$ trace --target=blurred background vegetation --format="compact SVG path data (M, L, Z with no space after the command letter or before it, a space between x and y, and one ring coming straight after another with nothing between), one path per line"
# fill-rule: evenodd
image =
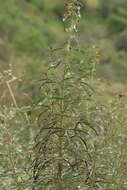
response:
M25 96L28 92L27 85L29 82L29 87L34 94L34 91L32 84L34 80L40 77L41 73L45 68L46 50L58 43L60 48L65 41L66 35L64 31L64 25L62 22L62 16L65 1L53 0L21 0L23 1L15 0L5 0L0 2L0 64L1 72L11 68L16 76L21 80L15 88L16 93L16 88L23 90L22 99L24 100L31 98ZM100 57L100 63L97 67L97 76L103 80L110 82L112 84L117 82L122 85L127 79L127 5L126 0L89 0L82 2L84 3L84 7L82 11L82 19L80 31L80 43L87 46L97 46ZM1 95L6 96L6 93L2 94Z
M0 2L0 125L1 129L0 136L0 186L2 183L3 190L14 189L18 190L16 186L11 185L13 182L22 185L19 190L23 188L28 190L27 186L28 180L31 176L31 172L28 168L30 162L28 153L33 154L33 140L38 127L39 108L42 110L41 104L37 104L37 111L35 105L43 99L42 95L39 90L41 89L40 84L42 77L46 73L49 62L59 62L59 52L56 57L51 55L51 50L56 49L58 50L65 45L68 37L66 33L62 19L64 12L64 5L68 0L5 0ZM104 175L109 183L103 185L100 189L106 190L127 189L127 172L126 174L127 163L126 159L127 155L126 137L127 129L126 112L127 114L127 93L126 89L127 75L127 0L82 0L84 6L82 10L82 17L80 27L80 31L79 42L85 51L90 48L96 52L98 63L96 67L96 73L95 80L90 81L96 92L86 107L90 107L86 112L91 121L95 124L100 135L95 143L95 149L92 153L97 167L95 173L98 171ZM70 60L80 61L80 54L70 55ZM86 62L92 62L93 54L84 55ZM24 174L23 168L27 166L28 171ZM56 76L60 76L60 71ZM91 140L95 140L93 135ZM102 170L97 166L102 166ZM13 167L17 164L17 168ZM14 177L15 174L15 179L11 181ZM9 181L9 174L11 177ZM23 180L24 184L21 183Z

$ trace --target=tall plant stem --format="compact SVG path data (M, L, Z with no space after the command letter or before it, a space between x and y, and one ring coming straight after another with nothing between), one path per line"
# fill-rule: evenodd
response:
M18 108L18 106L13 92L9 82L7 81L6 80L6 84L9 90L9 92L11 96L15 107Z
M6 81L6 84L9 90L9 92L12 98L13 103L16 108L19 108L15 97L10 84L9 81ZM27 115L25 114L26 119L28 122L29 125L29 119Z

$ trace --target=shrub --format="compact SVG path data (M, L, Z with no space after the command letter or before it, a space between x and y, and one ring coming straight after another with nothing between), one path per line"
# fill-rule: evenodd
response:
M37 135L35 139L35 155L33 159L33 185L39 189L48 187L50 189L70 189L75 188L82 183L82 184L87 185L92 179L89 178L89 172L83 172L86 167L88 171L89 169L90 159L92 159L91 155L93 152L92 146L94 146L94 142L90 141L90 135L94 139L96 135L95 123L89 119L89 114L87 114L87 109L91 109L87 105L91 99L93 92L93 90L89 83L90 78L92 77L93 71L94 62L91 58L87 50L83 51L83 50L74 49L68 54L67 50L63 48L63 51L53 53L54 61L52 59L47 72L43 73L40 83L41 98L39 100L36 104L39 110L38 123L39 127ZM69 185L73 179L73 184ZM97 182L93 182L95 186ZM87 167L86 162L88 165Z
M19 32L16 36L13 42L13 46L18 50L22 52L30 53L35 54L37 53L38 54L42 52L44 48L45 48L54 41L54 35L50 32L48 27L47 26L43 24L43 26L39 26L35 24L36 26L36 27L31 25L33 24L26 21L22 27ZM27 25L28 22L28 27Z
M1 13L0 18L0 23L1 29L0 34L2 37L6 39L7 35L8 37L8 41L10 42L14 41L13 40L20 28L21 22L22 17L20 11L18 9L14 9L13 11L13 9L9 11L6 10L6 15L3 11L3 13Z
M47 71L43 72L39 85L41 95L39 101L35 104L38 109L39 114L38 117L38 126L39 126L34 145L34 153L32 165L33 170L33 189L60 189L76 189L81 185L84 187L89 187L93 188L98 186L97 177L98 179L98 171L95 171L96 163L92 169L90 165L94 162L94 148L97 135L97 130L95 120L90 118L90 114L93 109L90 105L94 91L90 83L93 77L95 71L96 57L92 55L93 50L80 47L78 43L77 34L78 26L80 15L80 4L73 2L65 5L67 11L64 15L63 21L66 22L67 26L66 30L70 36L67 43L64 47L56 49L51 49L49 53L50 57L49 58ZM89 174L92 172L91 177Z
M7 1L3 3L2 2L3 10L1 10L0 20L0 24L1 28L0 35L4 40L8 40L9 43L19 51L33 53L41 52L43 48L44 48L53 42L55 37L52 31L51 32L49 26L45 24L42 22L39 23L32 20L32 19L34 16L30 19L28 19L25 13L21 12L20 8L14 3L15 1L11 2L13 3L8 3L8 1ZM5 13L6 11L6 15Z
M46 44L46 39L42 36L41 32L36 29L37 28L31 27L27 27L27 30L25 27L25 31L23 28L16 37L13 43L14 47L18 50L22 51L23 52L36 53L41 52L44 47L45 49L47 42Z
M105 88L106 83L94 79L95 66L98 60L95 46L87 48L84 46L80 46L78 36L78 25L80 17L80 9L82 5L79 0L72 0L70 4L65 4L66 10L63 20L65 23L65 30L69 36L66 43L61 48L51 48L43 54L43 59L40 64L45 64L44 68L41 67L36 56L29 58L24 56L24 60L19 62L21 65L25 61L28 65L31 77L36 66L42 77L37 77L35 88L40 92L37 92L38 99L30 106L19 107L13 88L16 86L16 78L13 74L11 69L5 71L0 73L0 85L6 87L6 93L10 94L10 106L0 106L0 151L0 185L2 189L17 190L23 189L28 190L78 190L106 190L127 189L127 163L126 159L127 155L126 140L127 127L126 116L127 109L126 102L126 96L122 93L114 92L114 88L110 89L113 96L113 100L109 98L109 93L104 92L103 96L97 96L101 93L96 93L96 90ZM24 32L22 27L21 34L26 34L25 32L30 30L34 33L33 42L39 44L42 30L38 28L33 30L33 23L27 21ZM27 46L25 51L33 53L34 48L36 53L41 50L36 45L32 48ZM119 54L119 63L122 56L126 57L125 51ZM4 91L0 97L2 104L5 97ZM25 81L29 87L31 81ZM24 38L31 36L31 34L27 34ZM109 91L109 82L106 87ZM14 59L10 59L12 64ZM33 84L31 90L33 94ZM31 44L30 39L27 43Z
M0 159L0 183L1 189L7 189L14 190L21 189L26 186L26 180L28 184L29 178L29 174L28 167L29 157L28 152L30 152L31 144L29 129L24 127L24 126L28 126L28 123L23 112L19 112L22 111L18 109L13 106L8 107L4 106L0 106L0 126L1 130L0 135L0 152L1 150Z
M110 17L109 15L108 22L108 29L109 33L113 34L111 33L117 33L121 32L127 28L127 20L125 18L118 16L114 14L113 13Z
M40 11L44 11L45 9L45 3L43 1L43 4L41 0L35 1L36 0L32 0L28 2L31 3L36 7L38 7L36 8Z
M116 48L119 50L125 50L126 52L127 48L127 30L123 31L125 32L122 32L116 42Z
M113 70L117 71L116 72L117 80L122 81L126 81L127 77L127 66L126 62L127 58L126 52L122 51L119 52L118 51L116 56L112 58L111 63Z
M106 0L100 0L100 11L101 15L105 18L111 14L116 13L118 13L118 9L122 7L127 9L127 5L126 0L110 0L104 1Z

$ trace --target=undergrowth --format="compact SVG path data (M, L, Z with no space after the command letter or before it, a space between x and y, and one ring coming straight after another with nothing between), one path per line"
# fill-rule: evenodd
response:
M19 190L23 189L28 190L75 190L79 189L84 190L105 190L109 189L114 190L127 189L126 178L127 180L126 168L127 164L126 159L127 150L126 149L126 104L126 95L120 94L113 99L109 99L104 102L102 97L98 94L98 88L95 84L95 69L99 59L97 50L95 46L91 47L81 46L79 42L79 26L81 15L79 10L85 6L78 0L73 0L65 5L65 13L63 16L63 20L67 37L66 41L63 47L54 48L50 47L46 54L47 55L44 62L45 68L36 84L37 90L37 96L32 105L26 106L19 106L13 90L13 85L19 82L13 74L12 70L8 70L0 73L0 84L5 86L9 94L11 105L0 105L0 126L1 130L0 135L0 181L1 189L6 190ZM4 100L4 94L1 100Z

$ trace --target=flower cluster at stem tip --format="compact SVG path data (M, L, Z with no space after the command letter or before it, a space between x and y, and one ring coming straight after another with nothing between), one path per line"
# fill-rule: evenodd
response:
M80 21L81 15L80 11L83 6L83 5L80 0L73 0L73 1L69 3L65 3L65 9L66 11L63 16L63 21L65 24L65 31L68 32L77 33L78 31L78 25Z

